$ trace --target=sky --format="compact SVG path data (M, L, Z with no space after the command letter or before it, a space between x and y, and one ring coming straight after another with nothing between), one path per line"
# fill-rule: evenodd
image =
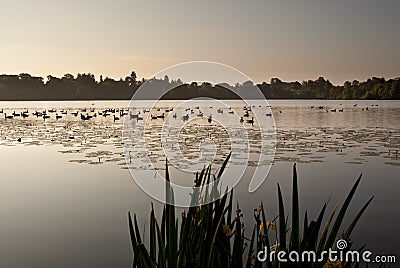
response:
M213 61L228 65L239 70L256 82L269 81L273 76L285 81L300 81L325 77L335 84L342 84L347 80L364 80L373 76L391 78L400 77L400 37L399 33L400 19L400 0L371 1L367 0L327 0L201 1L172 1L84 0L59 1L55 0L0 0L0 74L28 73L44 77L48 75L61 76L66 73L94 73L97 78L101 75L117 79L127 76L134 70L140 78L149 78L166 67L189 61Z

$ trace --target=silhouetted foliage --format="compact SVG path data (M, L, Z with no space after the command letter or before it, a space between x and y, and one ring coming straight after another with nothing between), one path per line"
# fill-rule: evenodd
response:
M101 75L98 82L93 74L87 73L74 75L67 73L61 78L48 75L45 82L42 77L35 77L25 73L17 75L0 75L0 100L105 100L112 99L121 100L130 99L135 92L146 80L144 79L138 81L136 72L132 71L129 76L117 80ZM386 80L382 78L373 77L363 82L355 80L351 82L347 81L342 85L337 86L320 76L316 81L310 80L301 82L284 82L277 78L272 78L270 83L264 82L257 85L265 97L269 99L389 99L400 99L400 78ZM148 94L144 94L142 98L147 99L156 96L164 95L162 99L186 99L198 97L207 97L219 99L237 99L241 92L254 88L253 82L247 81L241 84L237 83L233 86L226 83L215 85L208 83L193 82L189 84L183 83L180 79L174 80L166 76L162 79L154 78L147 80L146 89ZM174 89L167 93L170 88Z

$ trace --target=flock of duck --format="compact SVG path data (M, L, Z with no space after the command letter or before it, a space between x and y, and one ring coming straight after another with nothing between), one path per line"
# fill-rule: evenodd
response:
M342 104L338 104L342 107L338 108L331 108L329 109L323 106L318 106L317 108L320 110L325 110L327 112L344 112L344 107L343 109ZM365 111L364 110L368 111L368 106L364 106L366 107L362 107L361 110ZM378 104L372 104L369 106L373 107L377 107L380 105ZM354 104L353 107L358 107L358 104ZM316 107L313 105L312 104L311 109L313 109Z
M153 163L162 162L165 158L160 137L163 125L167 120L179 122L185 125L174 130L179 139L172 149L181 151L181 155L176 155L177 160L182 155L193 160L204 150L199 145L199 141L209 139L215 143L217 150L216 163L220 163L232 148L232 142L226 134L224 128L229 127L233 120L246 128L250 134L248 138L253 147L252 153L271 154L271 150L266 150L260 146L260 139L269 139L274 138L270 132L263 138L257 128L265 127L258 122L254 111L257 110L267 118L275 118L276 150L274 161L293 161L310 163L323 161L332 154L344 158L347 164L360 164L367 163L371 157L381 157L387 165L400 166L400 126L379 126L375 128L364 126L339 126L335 124L324 126L311 126L307 124L315 110L323 112L341 112L347 110L350 118L355 110L361 108L355 107L341 108L332 108L312 105L310 110L304 109L302 117L306 123L299 125L295 111L289 107L242 106L238 107L162 107L151 109L147 107L135 108L85 108L41 109L27 110L1 109L0 114L4 114L4 119L0 121L0 146L16 146L20 144L37 146L46 144L61 145L60 152L71 155L71 162L94 164L100 164L108 162L117 162L122 168L126 168L126 159L142 159L142 164L131 168L145 169L149 165L148 156ZM122 132L128 124L132 127L132 137L145 136L144 140L134 139L124 140ZM242 151L235 152L231 157L239 162L245 161L241 155L246 149L242 147ZM233 132L240 136L240 132L233 127ZM129 151L123 150L129 142ZM147 152L140 143L145 143ZM256 165L269 163L250 163ZM362 110L369 110L365 106ZM368 120L372 119L368 114ZM377 118L377 122L383 121Z
M43 119L43 121L53 118L59 120L66 117L68 113L74 117L80 118L80 120L85 121L99 117L112 117L114 122L117 121L126 116L137 121L140 121L144 119L143 114L149 113L151 109L145 108L141 111L134 113L129 109L117 108L109 108L97 111L93 108L89 109L85 108L69 111L66 109L57 110L53 108L39 111L37 110L31 113L27 110L17 112L14 110L8 114L2 109L0 110L0 114L4 114L4 119L14 119L21 118L26 119L31 115L36 118ZM204 115L199 106L192 108L186 108L185 111L189 112L182 116L182 121L188 121L191 115L195 114L197 109L196 117L203 117ZM167 113L172 112L174 108L165 108L162 113L156 113L161 111L161 108L157 108L154 114L150 115L151 120L160 119L165 119ZM246 122L250 124L255 124L254 116L250 119L244 120L244 118L249 117L252 108L245 106L243 115L240 119L240 123ZM224 110L223 108L218 108L217 113L223 114ZM212 113L207 118L208 122L212 123ZM228 114L234 114L234 112L230 106L229 109ZM177 119L177 113L173 113L173 118ZM266 116L272 116L272 113L267 113Z
M24 110L20 112L13 111L11 114L7 114L3 109L0 110L0 114L4 114L4 119L28 118L31 114L34 117L39 118L44 120L52 118L58 120L68 115L68 109L62 109L58 111L53 108L51 109L47 109L40 111L36 110L31 113L27 110ZM79 117L77 116L80 115L80 119L84 121L89 120L98 116L109 117L107 116L112 116L115 122L123 116L127 115L127 110L116 108L118 109L112 108L106 109L99 111L95 112L94 108L89 109L83 108L79 110L74 110L70 111L70 114L75 117Z

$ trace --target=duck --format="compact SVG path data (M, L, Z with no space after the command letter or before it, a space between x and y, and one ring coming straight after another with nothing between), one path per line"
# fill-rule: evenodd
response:
M5 119L12 119L15 117L12 115L8 115L5 113L4 112Z
M253 119L247 120L246 121L246 122L252 124L253 126L254 122L254 117L251 118Z
M35 111L33 114L34 115L37 117L42 116L42 112Z
M140 112L136 113L138 114L134 114L130 113L130 119L137 119L139 116Z
M82 114L81 115L81 120L84 120L85 121L90 119L86 116Z

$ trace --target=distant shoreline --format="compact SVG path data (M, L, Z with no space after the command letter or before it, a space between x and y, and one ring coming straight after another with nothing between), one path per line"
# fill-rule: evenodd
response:
M233 86L226 83L212 84L205 82L201 83L193 82L189 84L183 82L179 79L171 80L166 76L162 79L155 78L138 80L134 71L124 79L116 80L101 76L100 81L96 81L93 74L79 74L75 77L69 73L60 78L48 76L46 83L42 77L35 77L28 74L10 75L0 75L0 101L63 101L76 100L80 101L101 100L130 100L140 87L140 94L136 94L134 98L145 100L156 100L160 96L168 100L181 100L205 97L216 99L242 99L238 96L246 95L248 99L260 99L260 91L265 99L287 99L352 100L400 100L400 77L393 79L389 79L373 77L362 82L355 80L351 82L347 81L342 85L336 86L321 76L316 80L310 80L301 82L285 82L273 77L269 83L265 82L256 85L251 81L246 81L241 84L237 83ZM257 91L259 94L251 94Z

